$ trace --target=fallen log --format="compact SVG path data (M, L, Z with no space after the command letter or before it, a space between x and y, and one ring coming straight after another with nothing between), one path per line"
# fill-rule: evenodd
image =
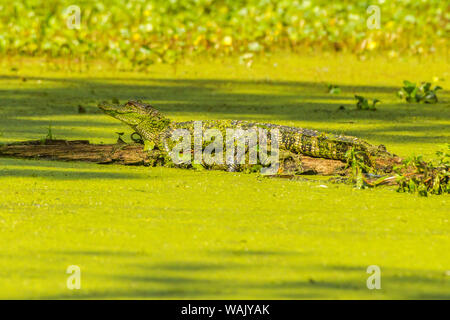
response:
M144 151L142 144L128 144L124 143L108 144L92 144L86 140L50 140L35 140L13 143L4 145L0 145L0 157L4 157L30 159L42 159L64 161L83 161L101 164L137 165L150 166L164 165L164 162L158 150ZM294 172L298 174L321 175L343 175L347 172L345 163L338 160L334 160L310 157L301 155L291 154L284 155L280 161L281 173L288 175Z
M71 141L63 140L32 140L30 141L18 142L0 146L0 157L43 159L65 161L83 161L104 164L115 163L123 165L147 165L146 160L152 159L151 155L144 151L142 145L124 144L120 143L114 144L91 144L86 140L75 140Z

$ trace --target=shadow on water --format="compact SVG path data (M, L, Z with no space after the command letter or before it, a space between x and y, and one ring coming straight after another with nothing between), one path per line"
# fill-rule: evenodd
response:
M123 252L116 255L109 250L95 250L78 252L74 254L85 256L84 259L91 259L95 256L117 257L119 263L114 268L118 271L113 274L91 274L90 276L114 282L116 289L106 289L86 290L73 293L40 298L49 299L74 298L132 298L163 299L167 298L186 299L204 298L217 299L231 296L236 297L275 299L318 299L337 298L343 296L367 297L371 295L378 298L393 297L404 299L450 299L449 279L437 271L391 268L384 268L382 278L382 290L368 290L366 283L367 277L366 266L344 265L306 265L300 261L285 266L277 264L279 257L277 249L259 253L251 258L255 260L254 264L244 264L224 259L217 260L217 255L226 257L231 253L227 250L212 252L214 258L193 262L178 260L162 263L150 263L142 253ZM277 278L260 279L241 277L242 274L252 274L262 267L258 260L266 258L273 259L273 263L265 264L264 268L268 268L282 275ZM298 269L298 279L291 277L283 278L280 268L290 272ZM71 255L75 252L51 252L60 256ZM132 262L133 255L143 262ZM327 275L327 279L322 279L320 275ZM281 256L286 253L280 250ZM118 265L121 269L117 270Z
M75 168L71 170L59 170L55 168L46 170L39 169L33 168L6 168L0 170L0 178L21 177L25 177L40 178L58 180L91 180L114 179L137 179L142 178L138 175L134 175L129 173L123 172L114 172L92 171L85 171ZM150 179L150 177L146 177L146 179Z
M77 115L77 105L85 105L90 113L102 113L95 107L99 102L116 98L124 102L132 97L152 102L164 112L169 113L193 115L197 113L207 114L210 118L229 116L259 119L268 119L272 121L310 121L325 122L354 119L391 120L399 120L416 115L432 118L443 117L442 111L437 106L397 104L383 106L379 108L389 107L389 116L382 109L378 112L353 111L355 103L353 93L368 92L372 95L377 94L394 96L398 88L392 87L362 86L340 86L346 95L329 95L324 84L311 82L289 81L256 81L205 79L163 79L145 78L127 79L128 82L106 78L73 79L49 78L36 78L60 84L57 88L28 88L12 90L0 90L0 113L13 117L20 115ZM83 125L69 120L63 125ZM20 79L14 76L0 76L4 79ZM346 111L337 111L340 105L347 106ZM443 97L447 92L441 92Z

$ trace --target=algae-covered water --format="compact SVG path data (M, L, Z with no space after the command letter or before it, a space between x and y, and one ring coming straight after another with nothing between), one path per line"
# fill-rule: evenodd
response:
M449 199L448 195L423 197L395 192L394 186L359 191L347 185L318 181L269 179L253 174L88 164L30 160L0 159L0 298L196 298L277 299L294 298L409 298L450 298L450 250ZM102 100L140 98L149 102L174 120L221 119L248 119L290 125L358 136L402 156L423 154L427 158L450 142L450 67L444 57L423 61L412 58L390 60L380 57L362 61L346 56L297 57L280 55L255 61L251 68L230 59L187 62L176 67L158 65L143 73L119 72L101 64L92 64L88 70L73 64L55 71L36 60L13 60L0 62L0 143L46 137L50 125L54 139L87 139L95 143L113 143L117 138L116 132L132 133L126 126L100 112L95 106ZM403 81L433 81L445 89L438 92L439 104L406 104L395 96ZM356 111L354 94L382 100L375 111ZM381 271L381 290L369 290L366 285L369 265L378 265ZM81 290L69 290L66 285L69 265L79 266L81 271ZM339 84L342 94L328 94L327 84ZM81 105L87 113L78 113Z

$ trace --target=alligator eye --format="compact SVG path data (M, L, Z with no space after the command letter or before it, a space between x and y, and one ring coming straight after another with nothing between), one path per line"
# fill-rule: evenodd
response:
M387 151L386 147L384 145L380 144L378 147L378 150L381 151Z

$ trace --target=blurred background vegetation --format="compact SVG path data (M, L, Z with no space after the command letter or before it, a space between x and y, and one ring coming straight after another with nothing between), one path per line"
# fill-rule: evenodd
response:
M0 2L0 57L11 56L35 56L53 58L63 57L84 61L90 58L108 60L120 68L137 69L156 63L175 63L184 57L205 56L218 57L234 55L244 60L259 55L268 55L277 51L288 51L296 53L313 53L326 51L353 53L364 59L373 54L382 53L392 58L407 55L427 55L448 50L446 42L450 34L450 6L446 0L382 0L372 1L350 0L337 1L321 0L141 0L100 0L94 1L54 0L10 0ZM378 5L381 10L381 28L370 30L365 23L370 15L366 10L370 5ZM81 8L81 25L79 29L67 28L68 8L72 4Z

